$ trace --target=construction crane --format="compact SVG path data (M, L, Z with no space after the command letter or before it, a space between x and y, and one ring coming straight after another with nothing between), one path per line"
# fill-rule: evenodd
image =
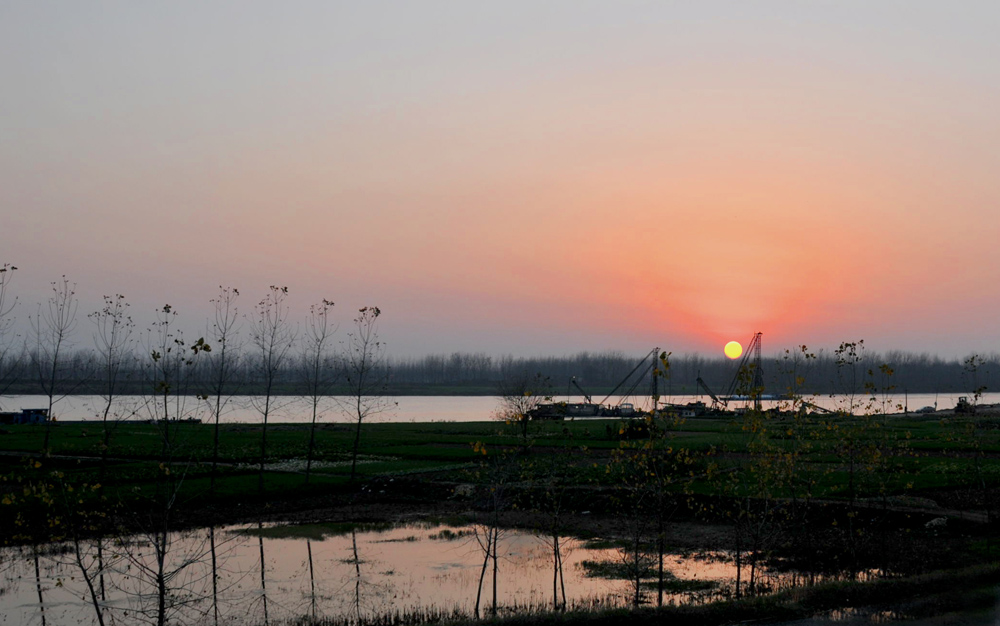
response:
M696 382L698 386L710 396L713 402L713 409L718 409L725 406L725 402L721 401L716 395L708 386L699 373Z
M653 375L653 393L655 398L656 390L655 384L658 373L657 367L659 348L654 348L639 361L635 366L600 403L593 403L592 398L578 383L575 376L571 377L567 386L567 396L571 395L570 388L575 387L584 397L585 403L550 402L540 403L532 412L532 419L563 419L567 417L630 417L643 414L631 403L621 402L615 407L607 406L608 400L622 389L621 398L631 397L643 380L647 380L645 376L636 374L645 366ZM653 406L654 415L657 407Z
M583 390L577 382L576 378L577 377L573 376L570 381L573 386L584 396L585 403L590 404L592 403L592 398L587 392Z
M743 355L725 398L725 403L732 399L740 383L741 374L745 372L747 367L751 367L750 373L751 377L748 391L754 402L755 411L761 411L761 394L763 387L761 348L762 332L756 332Z
M656 359L660 349L656 347L644 356L638 363L614 389L602 400L601 405L607 403L608 399L621 389L626 382L628 382L637 371L644 366L648 366L652 356L652 366L656 367ZM622 394L622 396L628 396L632 395L636 388L643 379L641 377L636 379L634 383L626 390Z

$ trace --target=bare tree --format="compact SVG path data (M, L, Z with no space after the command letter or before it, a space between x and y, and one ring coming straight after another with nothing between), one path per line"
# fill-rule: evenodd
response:
M102 516L103 512L88 510L79 504L83 502L76 497L79 490L97 490L101 485L77 485L77 490L67 483L62 473L53 473L58 483L58 492L63 518L52 520L57 526L61 520L64 531L72 543L73 563L87 587L87 595L93 608L99 626L105 626L104 610L105 597L104 580L105 568L103 554L103 540L95 540L96 554L92 554L81 540L81 532L92 532L98 528L93 518Z
M268 294L256 305L251 322L252 342L256 350L256 360L257 380L263 387L263 396L253 396L253 405L262 417L261 452L259 464L259 493L264 494L264 469L266 457L266 442L268 419L273 410L275 387L284 364L294 342L294 334L287 324L288 308L285 302L288 292L287 287L270 286Z
M13 355L14 345L16 337L13 329L15 320L13 312L17 304L17 298L10 295L8 289L17 267L6 263L0 266L0 399L14 382L19 368L21 358Z
M48 455L51 426L53 418L53 406L71 392L63 387L67 375L63 361L65 353L70 346L70 338L76 326L76 315L78 307L78 301L75 294L75 284L71 284L64 275L60 281L51 283L52 294L43 308L40 303L36 316L30 319L35 343L32 358L40 387L48 400L48 416L45 423L43 450Z
M507 488L516 476L517 466L510 455L502 451L492 454L487 454L487 447L481 442L474 442L473 451L484 455L479 477L482 481L486 499L478 521L475 525L475 539L483 553L484 558L479 577L474 613L476 617L480 617L480 609L486 572L492 561L492 594L491 615L496 617L498 604L499 541L505 532L500 523L500 515L509 505Z
M352 461L350 477L351 482L355 481L357 460L362 426L364 421L386 410L390 403L387 396L388 372L385 361L385 346L378 336L378 319L381 313L379 307L362 307L354 320L354 330L349 333L344 360L344 375L348 386L351 405L350 411L356 422L355 436L352 451Z
M546 454L522 458L520 466L522 481L528 480L532 486L529 496L532 508L540 514L537 530L539 540L551 549L553 569L552 587L553 611L566 610L566 597L563 558L567 551L560 538L567 531L566 516L570 500L570 491L574 483L573 470L580 460L576 457L587 454L586 446L567 445L561 447L551 446ZM572 433L564 432L568 439L572 439Z
M234 375L241 348L238 335L238 316L237 299L240 293L234 288L220 287L219 295L211 301L214 306L214 321L209 335L214 346L214 350L210 358L211 394L208 400L214 423L212 465L210 483L210 492L214 495L216 486L219 443L220 417L225 410L238 386Z
M616 523L627 541L620 547L618 556L630 583L633 607L639 607L643 599L642 582L653 562L645 546L653 520L651 508L652 492L647 462L648 458L646 447L624 445L612 452L611 462L609 468L614 474L614 481L618 487L615 499L618 518Z
M128 312L129 306L121 294L113 296L104 296L104 305L102 309L88 315L96 327L94 341L100 363L100 381L101 395L104 402L100 414L103 432L101 452L100 482L104 479L111 434L108 418L123 417L114 413L115 405L119 398L126 373L125 363L132 356L134 323Z
M201 338L188 345L175 327L176 313L170 305L165 305L157 314L157 321L149 331L146 342L149 358L144 367L146 390L151 394L146 405L161 438L161 456L157 474L156 488L149 498L148 506L133 509L135 527L142 528L151 551L147 556L126 539L120 541L124 554L137 579L155 587L155 606L147 606L145 594L137 594L142 605L139 613L151 623L162 626L169 620L169 616L190 600L173 582L180 579L180 573L203 559L205 551L201 549L175 563L170 560L172 518L188 466L183 460L184 441L181 436L185 423L195 415L200 405L190 404L189 389L196 360L201 354L211 352L211 347Z
M128 312L129 305L121 294L113 296L104 296L104 305L102 309L87 315L96 326L94 340L99 362L100 392L104 403L99 415L102 426L101 457L97 483L105 482L112 430L122 420L135 413L136 407L128 408L120 406L121 390L131 369L125 366L127 361L133 358L133 339L134 323ZM104 538L97 538L96 543L96 572L100 601L105 601L104 560ZM86 581L102 624L103 619L96 601L97 597L80 549L79 537L73 536L77 563Z
M321 303L310 306L310 313L306 323L302 359L303 384L306 398L310 401L311 415L311 423L307 455L305 482L309 482L315 446L315 434L317 421L325 408L322 403L329 395L338 378L338 372L329 350L332 337L338 327L329 318L335 303L324 298Z
M237 303L239 293L236 288L219 286L219 296L210 301L214 306L214 321L208 335L215 347L209 359L210 395L206 398L213 420L213 446L209 493L215 495L217 477L220 437L220 418L230 402L239 385L234 375L238 364L241 345L238 335L239 317ZM209 528L209 550L212 572L212 608L214 625L219 623L218 594L218 556L214 527Z
M495 418L517 427L523 442L527 442L529 426L532 412L541 403L551 398L550 380L541 374L532 374L526 369L511 363L505 363L501 369L501 378L497 386L498 408Z

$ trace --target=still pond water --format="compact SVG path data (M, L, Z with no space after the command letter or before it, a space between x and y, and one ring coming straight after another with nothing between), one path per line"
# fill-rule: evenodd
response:
M310 615L352 623L397 614L424 615L474 615L478 590L482 587L481 612L487 612L492 602L492 564L484 570L483 528L472 525L416 523L384 527L337 525L274 526L204 529L170 534L165 569L167 578L166 605L173 624L264 624ZM522 531L502 531L498 551L497 600L499 612L552 610L554 601L571 608L629 605L634 593L630 582L613 576L625 566L622 552L606 543L559 537L563 581L555 585L553 538ZM44 624L54 626L96 623L95 612L71 544L50 544L38 547L0 549L0 625ZM156 613L159 597L155 583L156 562L151 538L133 536L124 541L104 541L101 553L102 573L99 577L96 542L81 544L85 564L92 568L95 590L108 623L129 624L148 623ZM664 563L673 592L666 595L665 603L701 602L731 595L736 572L733 562L722 552L669 554ZM804 583L801 575L763 571L759 582L769 590ZM643 583L644 600L656 602L656 585L654 573Z

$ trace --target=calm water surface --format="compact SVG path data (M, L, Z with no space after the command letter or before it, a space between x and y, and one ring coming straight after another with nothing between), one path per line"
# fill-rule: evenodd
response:
M175 624L221 624L258 624L311 614L352 621L399 613L473 613L485 555L477 539L483 532L482 527L415 523L382 529L328 525L204 529L171 534L166 569L169 587L165 599ZM93 606L68 544L51 544L38 547L0 549L0 624L41 624L56 626L95 623ZM105 541L102 551L103 576L94 578L96 589L104 589L102 605L109 622L127 624L149 622L157 606L152 539L134 535L125 541ZM497 585L499 611L551 610L553 603L553 543L549 537L509 530L500 534ZM590 576L584 562L622 564L619 549L590 546L577 538L561 537L560 542L567 607L628 605L633 593L629 582ZM736 571L731 559L717 553L669 554L664 564L672 580L701 581L705 590L667 595L667 602L701 602L730 594ZM764 572L763 583L775 589L800 583L803 579L793 573ZM492 602L492 570L488 567L482 582L482 610ZM84 546L85 561L97 572L96 545L91 541ZM649 582L645 598L655 602L655 583ZM214 550L216 588L212 590ZM556 599L562 601L561 585Z
M393 398L388 409L370 421L393 422L469 422L490 420L497 410L497 398L488 396L400 396ZM103 409L103 399L99 396L69 396L57 403L54 412L58 420L96 420ZM904 405L911 411L927 406L936 406L942 409L953 408L961 394L916 394L891 396L885 403L886 412L899 412L898 405ZM310 420L311 408L307 401L296 397L279 397L269 421L274 423ZM262 419L249 397L235 397L224 409L221 420L227 423L255 423ZM48 406L46 396L5 396L0 407L4 410L16 410ZM141 396L124 397L116 410L123 415L132 416L136 419L148 419L152 417ZM326 423L351 421L348 413L340 407L348 399L333 397L326 402L320 420ZM182 415L208 421L212 420L209 404L191 397L182 402ZM829 410L847 406L848 400L842 396L814 396L806 399ZM665 396L671 403L681 404L698 400L712 402L706 396ZM608 402L614 404L624 400L648 408L649 399L612 397ZM980 403L1000 403L1000 393L985 393ZM883 403L879 402L873 409L881 411ZM766 408L780 403L764 402ZM555 401L565 400L567 396L556 396ZM580 396L571 397L570 401L580 401Z

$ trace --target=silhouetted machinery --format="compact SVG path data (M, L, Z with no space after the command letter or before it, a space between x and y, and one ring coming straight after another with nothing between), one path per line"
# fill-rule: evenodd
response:
M811 402L807 401L801 398L799 401L802 407L807 407L812 409L817 412L828 414L836 414L836 411L831 410L823 407Z
M729 387L726 399L727 402L735 398L735 392L742 390L753 400L755 411L761 411L761 396L763 392L763 384L761 346L762 332L756 332L753 337L740 362L735 375Z
M583 396L585 400L585 403L592 403L592 398L590 394L583 390L577 382L576 378L574 375L571 379L571 383Z
M707 393L713 399L713 408L719 410L727 410L729 401L736 400L752 400L756 411L761 411L761 399L763 392L763 382L761 348L761 332L755 333L743 355L725 395L717 396L708 386L699 374L696 382L699 388Z
M699 388L708 394L711 398L713 402L712 408L715 410L724 410L726 403L717 396L708 386L699 373L696 381Z
M976 414L976 406L968 401L966 396L959 397L959 398L954 410L955 414Z
M569 381L583 396L585 401L581 403L563 402L551 402L541 403L529 412L530 419L556 419L594 417L634 417L643 413L631 403L623 401L616 405L612 406L606 404L611 397L620 393L621 399L633 396L642 382L647 380L645 372L652 372L652 395L657 396L656 386L657 382L656 370L660 357L659 348L654 348L641 359L637 364L600 403L594 403L591 397L577 382L575 376Z

